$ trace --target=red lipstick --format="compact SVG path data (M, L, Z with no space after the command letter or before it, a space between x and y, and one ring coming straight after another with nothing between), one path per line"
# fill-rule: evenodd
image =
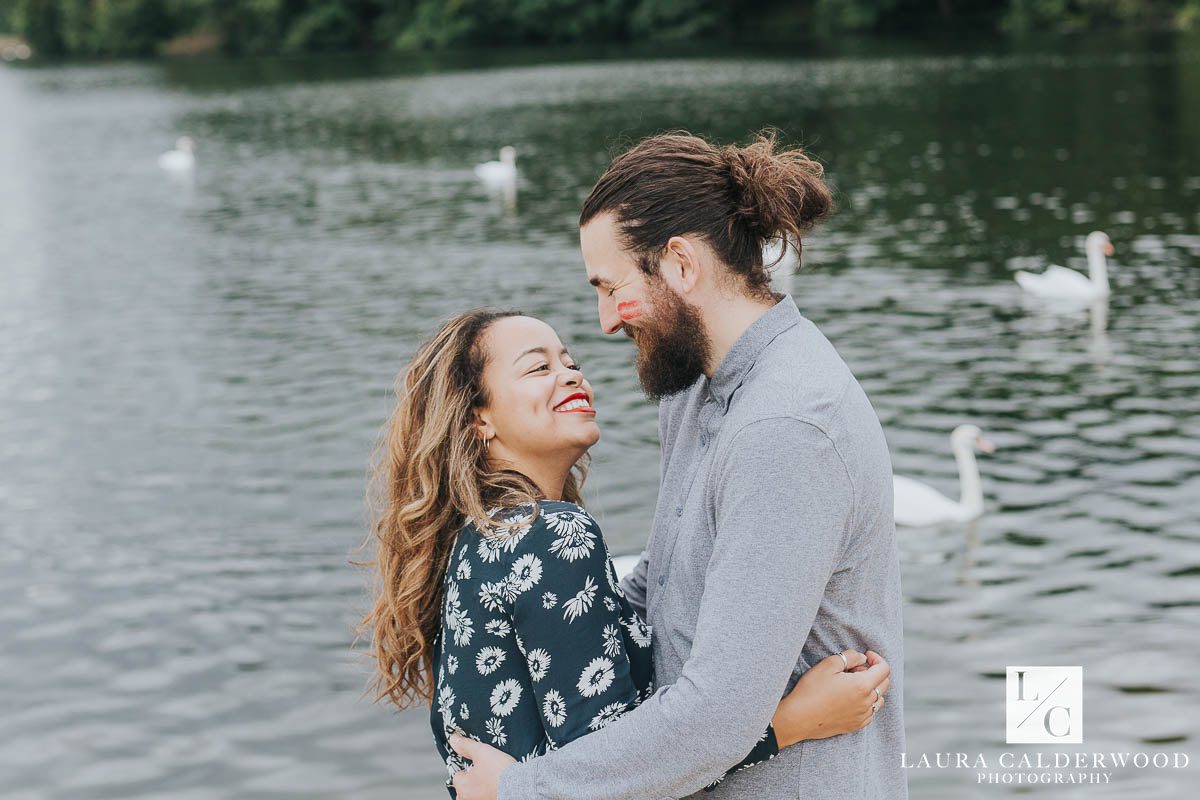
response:
M595 413L595 411L590 404L591 402L586 393L582 392L576 392L569 395L553 407L556 412L562 406L575 400L582 400L589 404L585 407L574 409L560 413L572 413L576 412Z
M618 314L622 321L629 321L637 319L642 316L642 311L640 302L635 300L621 301L617 305Z

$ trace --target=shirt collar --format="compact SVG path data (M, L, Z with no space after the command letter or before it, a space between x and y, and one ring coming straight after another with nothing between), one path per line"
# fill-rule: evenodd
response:
M707 390L722 406L723 410L727 411L734 392L740 387L760 354L770 342L780 334L798 323L802 317L793 298L785 294L776 304L765 312L746 329L735 341L708 382Z

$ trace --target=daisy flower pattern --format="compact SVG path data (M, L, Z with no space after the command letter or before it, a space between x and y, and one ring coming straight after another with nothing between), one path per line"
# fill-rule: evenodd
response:
M536 555L529 553L518 558L513 566L510 582L516 593L527 591L537 585L542 575L542 562Z
M456 645L462 647L469 645L473 634L473 622L461 604L458 583L451 581L447 587L444 600L444 607L445 627L449 629Z
M572 512L563 512L552 515L554 519L547 519L547 525L559 536L550 544L550 552L568 561L586 558L594 548L596 536L586 523L590 517Z
M515 708L521 696L522 690L520 682L515 679L508 679L502 681L495 686L490 697L491 712L498 717L508 716Z
M501 580L493 582L486 582L481 585L478 593L478 597L483 607L489 611L498 612L507 606L509 585L507 576Z
M499 747L503 747L507 742L507 736L505 732L503 723L498 717L492 717L487 722L485 728L487 733L491 740L491 742Z
M603 644L603 648L605 655L611 658L617 658L621 652L621 634L619 628L615 625L610 625L605 626L602 632Z
M652 643L652 634L651 627L646 624L637 616L635 612L630 619L622 621L628 631L630 637L639 648L650 648Z
M507 620L499 619L493 619L485 624L485 631L489 634L499 637L507 637L512 631L511 625Z
M612 684L614 677L613 662L607 658L594 658L584 669L581 673L576 686L580 694L584 697L594 697L604 692Z
M545 677L550 666L551 658L550 654L543 648L537 648L525 654L531 679L535 684Z
M585 586L573 597L563 604L565 609L563 617L567 622L572 622L590 609L596 594L596 583L590 575L586 577Z
M518 521L511 530L494 523L482 530L470 521L462 527L451 552L458 556L445 575L440 635L434 639L435 700L429 716L435 742L450 774L467 766L449 747L448 738L455 730L500 749L517 759L529 759L608 726L654 693L651 632L619 587L599 527L587 512L573 503L541 500L537 517L528 523L531 506L488 511L492 522ZM776 742L772 733L751 755L755 763L769 757Z
M506 653L502 648L493 646L481 648L476 657L476 666L480 675L489 675L495 672L499 668L506 658Z
M543 702L542 707L544 717L548 725L552 727L560 727L566 720L566 704L562 696L557 690L551 689L546 692Z
M590 722L588 726L590 730L598 730L610 722L623 714L627 709L627 704L622 702L618 702L607 705L596 714Z

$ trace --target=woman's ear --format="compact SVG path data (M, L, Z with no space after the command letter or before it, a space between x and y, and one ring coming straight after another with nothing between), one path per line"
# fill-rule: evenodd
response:
M479 437L486 442L496 436L496 431L490 420L491 415L485 410L476 409L473 413L473 420L472 425Z

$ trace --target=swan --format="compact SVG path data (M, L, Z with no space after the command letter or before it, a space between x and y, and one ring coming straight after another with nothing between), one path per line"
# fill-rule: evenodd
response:
M161 154L158 158L158 165L165 170L175 172L182 172L190 170L194 167L195 161L193 150L194 144L192 139L187 136L181 136L177 140L175 149Z
M1040 275L1021 270L1016 272L1015 279L1022 289L1031 294L1043 299L1075 302L1087 302L1108 297L1110 291L1106 257L1113 255L1114 249L1108 236L1103 231L1092 231L1085 239L1085 251L1087 255L1089 278L1076 271L1057 265L1051 265Z
M517 177L516 160L516 149L511 146L503 146L499 152L500 161L491 161L474 166L474 174L491 190L502 190L515 185Z
M793 277L800 265L799 251L794 242L787 238L781 236L765 240L762 250L763 263L771 277L771 286L773 290L791 295L793 287Z
M994 445L984 438L981 430L976 425L964 424L955 428L949 437L958 467L961 490L961 501L955 502L929 486L907 477L893 476L895 524L905 526L927 526L947 522L965 522L980 517L984 507L980 476L974 452L993 453Z

